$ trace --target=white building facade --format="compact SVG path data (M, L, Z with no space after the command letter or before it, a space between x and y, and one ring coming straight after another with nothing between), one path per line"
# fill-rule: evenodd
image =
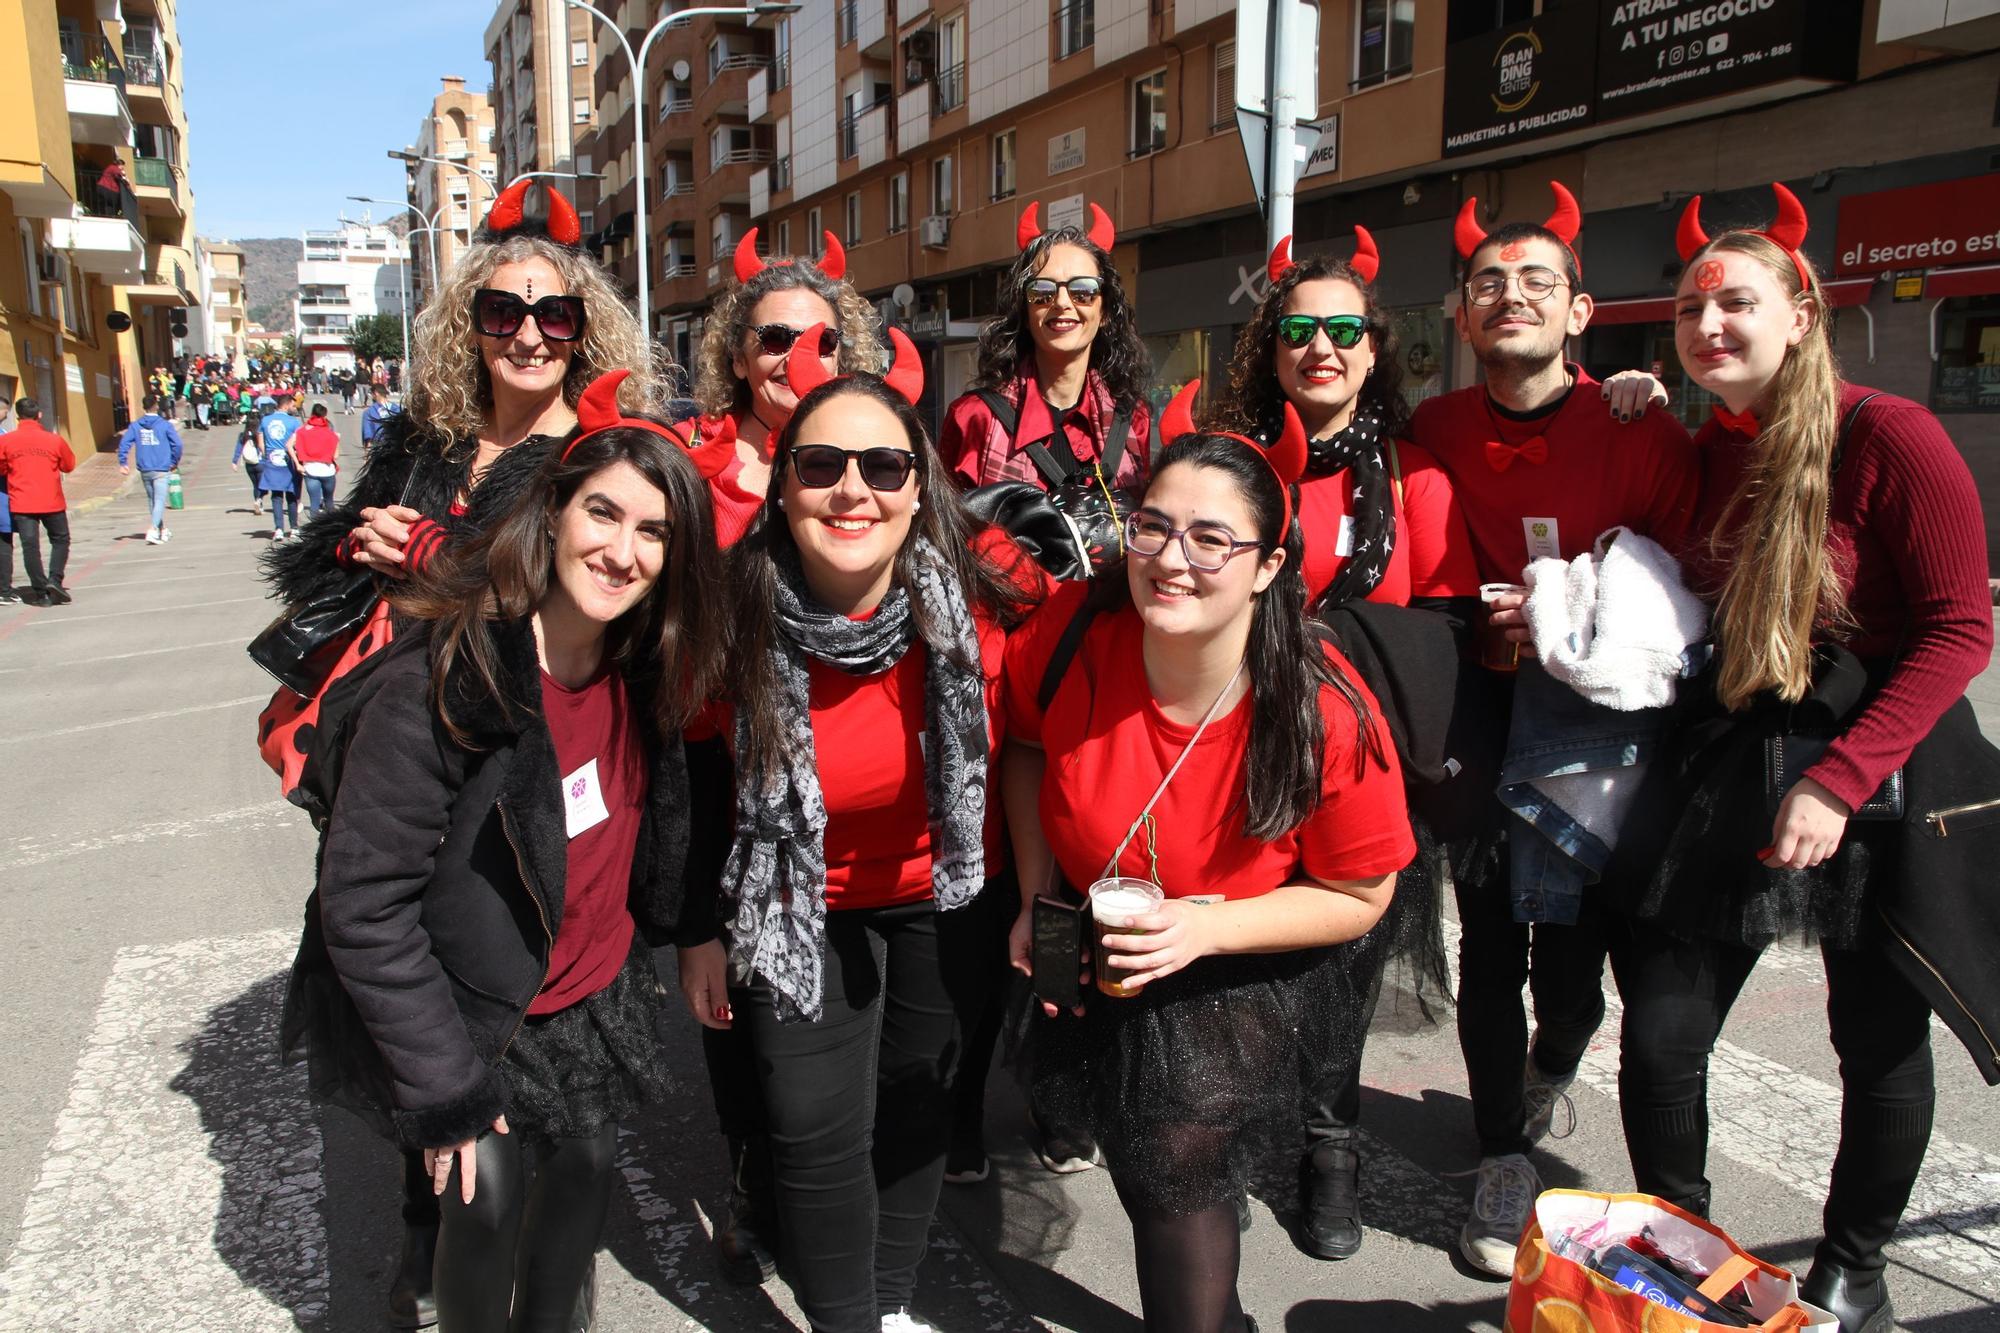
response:
M302 238L302 257L297 266L298 292L294 299L294 327L301 364L331 371L356 365L348 337L355 321L364 316L385 315L403 317L409 274L406 242L386 225L343 219L338 229L305 231Z

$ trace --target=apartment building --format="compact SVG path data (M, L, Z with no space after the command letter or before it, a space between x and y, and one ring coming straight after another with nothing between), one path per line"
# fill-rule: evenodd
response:
M302 257L297 266L298 295L294 298L294 334L301 364L331 370L355 368L355 358L348 341L354 321L365 316L402 314L411 274L408 258L409 242L390 225L342 219L339 228L307 231L302 235Z
M423 218L422 226L435 227L439 271L433 274L424 263L416 265L411 274L415 305L420 307L479 227L499 188L494 109L488 94L467 92L463 76L445 76L426 116L421 121L411 151L417 159L440 159L444 162L418 160L407 163L406 197Z
M187 184L186 123L181 97L181 56L171 0L126 0L122 5L56 0L52 3L0 5L0 226L11 236L15 259L0 263L0 394L41 398L49 421L79 448L109 448L137 404L142 368L162 363L184 348L185 308L196 304L192 193Z
M484 47L491 69L489 93L493 114L493 144L498 180L503 185L525 171L571 172L575 166L576 136L593 126L593 103L588 72L596 60L595 22L586 11L571 8L562 0L500 0L486 29Z
M196 349L209 355L223 358L233 373L242 373L246 368L248 323L243 250L234 244L202 238L197 241L196 254L202 272L205 297L204 316L205 336Z

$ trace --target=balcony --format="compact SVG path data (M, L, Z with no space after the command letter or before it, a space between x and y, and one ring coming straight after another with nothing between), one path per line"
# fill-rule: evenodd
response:
M128 47L124 52L123 64L125 85L129 88L147 88L158 89L164 87L164 56L156 49L143 52Z
M891 104L884 100L863 111L855 118L857 158L859 167L865 170L884 162L891 133Z
M919 84L906 90L898 100L898 112L895 128L895 149L898 154L906 153L926 143L929 137L929 123L933 98L932 90L925 85Z
M163 159L141 157L134 159L132 182L142 212L149 216L185 217L185 206L181 192L179 168Z
M770 209L770 172L768 168L751 173L749 184L748 210L752 217L763 217Z
M770 70L755 71L749 76L746 86L746 117L754 123L761 123L770 118L768 95L768 81Z
M859 0L856 13L855 41L864 56L888 60L893 54L894 29L889 24L885 0Z
M199 304L192 291L188 275L193 270L188 252L178 246L167 244L155 244L146 246L143 276L135 283L128 284L125 289L129 301L136 305L193 306Z
M772 149L753 147L734 147L712 154L711 161L712 169L719 171L728 167L746 164L769 163L773 158Z
M858 154L857 116L850 114L840 116L838 127L839 157L842 161L854 159Z
M65 101L72 142L117 147L130 143L135 129L132 113L123 91L126 75L107 44L100 42L94 53L77 32L67 31L62 36Z
M87 216L106 218L122 218L137 229L143 226L139 201L130 189L107 188L99 183L104 167L78 158L73 163L77 202Z
M935 77L932 116L942 117L962 107L966 97L966 67L964 62L949 68L939 70Z
M753 72L764 70L770 58L762 53L738 53L711 62L710 80L695 97L696 111L704 124L718 116L747 117L749 110L749 81Z
M143 239L132 221L123 216L103 217L85 217L49 219L50 247L65 252L75 268L114 283L124 283L138 279L145 271L146 251Z

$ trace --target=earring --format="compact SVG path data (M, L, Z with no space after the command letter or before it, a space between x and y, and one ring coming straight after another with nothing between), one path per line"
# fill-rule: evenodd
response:
M776 506L779 510L783 510L785 506L784 496L778 496L775 501Z
M913 501L912 510L913 513L920 511L923 507L920 499Z

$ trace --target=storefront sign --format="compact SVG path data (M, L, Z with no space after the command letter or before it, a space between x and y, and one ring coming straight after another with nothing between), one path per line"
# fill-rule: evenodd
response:
M1047 172L1051 176L1080 168L1086 164L1085 129L1078 128L1048 139Z
M1444 98L1444 154L1448 156L1486 150L1586 126L1594 120L1598 5L1573 2L1532 19L1456 43L1448 50Z
M1847 197L1840 201L1837 226L1836 272L1840 274L1878 273L1890 269L1988 263L2000 260L2000 172L1982 176Z
M1894 302L1912 302L1921 300L1924 287L1924 278L1921 272L1909 274L1897 274L1894 282L1892 298Z
M1635 115L1796 78L1852 79L1859 36L1860 0L1602 0L1604 16L1598 60L1598 111L1603 120Z
M911 313L906 322L907 331L915 338L940 339L944 337L949 318L948 311L944 309Z

